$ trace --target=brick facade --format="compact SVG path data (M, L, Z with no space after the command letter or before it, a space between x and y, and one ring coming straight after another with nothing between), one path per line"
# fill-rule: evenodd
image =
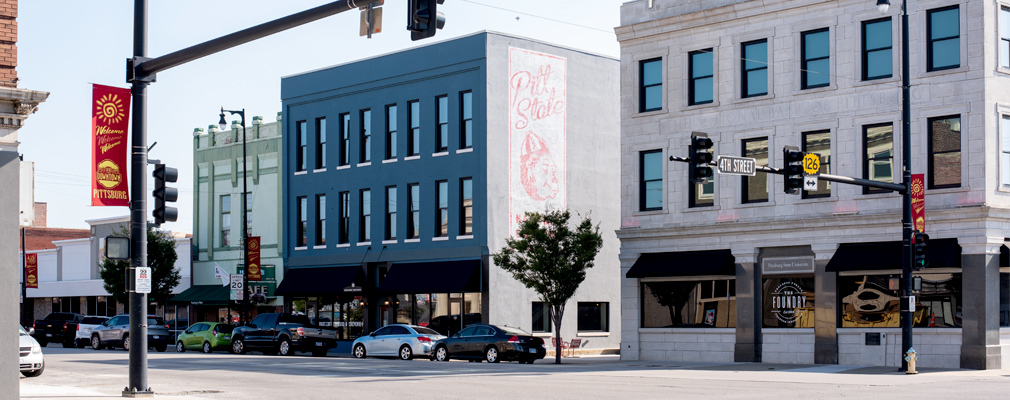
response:
M18 79L16 70L17 62L17 47L16 45L18 33L16 17L18 9L17 0L0 0L0 86L9 87L16 87Z

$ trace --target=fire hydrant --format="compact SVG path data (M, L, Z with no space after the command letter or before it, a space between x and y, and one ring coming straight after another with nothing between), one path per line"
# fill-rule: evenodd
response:
M916 352L914 348L909 348L909 349L905 356L904 360L907 361L908 366L905 374L917 374L915 363L916 364L917 357Z

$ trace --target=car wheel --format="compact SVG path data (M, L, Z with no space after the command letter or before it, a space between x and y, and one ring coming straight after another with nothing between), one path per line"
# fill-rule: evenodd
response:
M93 349L96 350L101 350L103 346L101 341L98 336L99 335L93 335L91 339L91 344Z
M122 341L123 345L123 349L128 352L130 349L130 339L128 335L126 336L124 336Z
M176 351L180 353L185 352L185 347L182 341L181 340L176 343Z
M203 353L208 353L208 354L212 352L212 347L210 343L206 341L204 341L202 349Z
M244 354L246 350L244 345L244 341L241 339L233 339L232 342L231 348L231 352L234 354Z
M440 346L436 348L434 358L437 361L449 361L449 356L447 348L444 346Z
M43 365L38 370L30 371L23 371L21 372L23 376L28 377L36 377L40 376L43 372L45 368L45 364L43 361Z
M158 344L160 345L155 345L154 348L157 352L165 352L167 349L168 344Z
M404 344L406 345L401 346L400 350L399 351L399 356L401 360L410 360L413 358L412 349L410 345Z
M496 363L500 362L499 354L498 350L495 346L491 346L486 349L485 354L485 359L490 363Z
M291 345L290 344L290 340L286 338L282 338L278 346L277 353L282 356L288 356L292 355Z
M363 344L358 344L354 347L353 352L353 356L356 358L362 359L366 357L366 350Z

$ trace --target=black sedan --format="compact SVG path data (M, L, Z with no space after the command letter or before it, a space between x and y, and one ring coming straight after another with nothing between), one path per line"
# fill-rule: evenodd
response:
M534 337L528 333L517 328L478 324L468 326L453 336L436 341L431 359L439 361L447 361L451 358L475 360L485 360L492 363L496 363L503 360L531 364L538 359L544 359L546 352L543 339Z

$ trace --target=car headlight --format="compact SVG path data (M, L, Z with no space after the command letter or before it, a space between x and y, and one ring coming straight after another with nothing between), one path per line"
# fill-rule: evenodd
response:
M41 353L41 347L38 343L34 343L32 346L31 351L33 353Z

